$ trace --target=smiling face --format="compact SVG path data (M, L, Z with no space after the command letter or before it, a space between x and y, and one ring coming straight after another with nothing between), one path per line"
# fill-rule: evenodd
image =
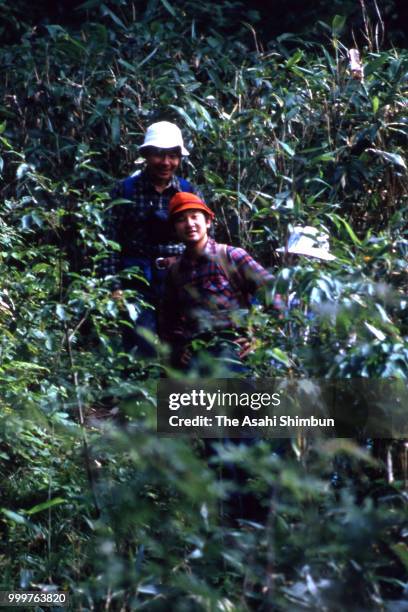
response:
M179 213L175 217L174 222L174 226L177 238L189 247L201 247L206 244L208 236L208 230L211 226L211 222L202 211L190 209Z
M162 149L154 147L146 147L145 151L142 152L146 160L146 165L147 171L154 185L167 185L175 173L180 164L181 156L180 148L176 147L169 149Z

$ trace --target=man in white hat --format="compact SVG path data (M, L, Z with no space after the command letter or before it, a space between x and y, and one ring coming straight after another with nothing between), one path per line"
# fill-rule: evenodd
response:
M155 308L161 296L166 271L162 269L164 258L181 254L185 246L173 242L167 221L169 200L178 192L187 192L199 194L198 190L186 180L175 175L183 157L189 155L184 145L181 131L175 124L165 121L161 121L148 126L140 152L147 162L142 172L119 182L111 193L113 204L106 210L105 225L105 235L108 240L118 243L121 248L120 252L112 250L107 258L101 262L101 271L104 276L112 276L113 297L121 299L123 288L137 289L145 300L151 307L140 310L136 323L136 329L128 328L124 334L125 350L136 349L139 356L153 356L155 352L152 346L138 330L144 328L156 334L157 328ZM124 286L117 275L121 270L136 266L146 279L147 283L139 281ZM128 200L128 202L115 204L115 200Z

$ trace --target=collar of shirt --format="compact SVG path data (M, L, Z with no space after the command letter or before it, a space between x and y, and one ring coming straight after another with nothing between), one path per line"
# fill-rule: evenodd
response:
M167 191L171 189L174 191L181 191L179 180L177 176L173 176L168 184L163 191L164 192L159 193L151 181L146 169L141 172L141 179L143 183L144 188L148 189L157 193L160 195L166 194Z
M181 259L181 266L186 269L189 269L198 265L202 264L207 263L215 257L216 253L216 241L209 237L205 246L202 253L198 257L192 258L190 254L185 251L184 252Z
M209 237L208 238L208 239L201 256L205 257L207 259L210 257L214 256L216 253L216 242L213 238Z

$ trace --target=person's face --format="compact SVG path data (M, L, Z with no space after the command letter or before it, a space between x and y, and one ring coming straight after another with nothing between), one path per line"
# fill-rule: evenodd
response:
M162 183L170 181L180 164L181 156L179 146L171 149L163 149L152 147L150 147L145 154L147 169L153 181L158 181L158 183Z
M207 239L207 232L211 225L211 222L204 213L198 210L190 209L192 210L187 210L180 213L176 216L174 223L175 232L177 237L181 242L192 245L203 242Z

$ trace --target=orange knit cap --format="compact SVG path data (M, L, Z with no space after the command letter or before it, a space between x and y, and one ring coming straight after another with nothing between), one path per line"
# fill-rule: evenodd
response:
M171 217L177 214L186 210L200 210L204 212L209 215L212 220L215 216L213 212L199 197L192 193L182 192L178 192L170 199L169 206L169 216Z

